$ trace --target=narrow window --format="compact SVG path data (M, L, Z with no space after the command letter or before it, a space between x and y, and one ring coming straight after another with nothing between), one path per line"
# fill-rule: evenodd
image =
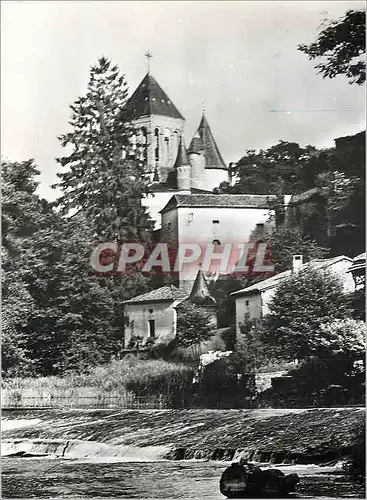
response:
M246 300L245 303L246 306L249 306L249 300Z
M213 224L219 224L219 220L213 220L213 222L212 220Z
M149 326L149 336L152 338L156 337L155 336L155 320L148 320Z
M159 130L157 127L155 130L154 136L155 134L155 158L156 162L159 162Z

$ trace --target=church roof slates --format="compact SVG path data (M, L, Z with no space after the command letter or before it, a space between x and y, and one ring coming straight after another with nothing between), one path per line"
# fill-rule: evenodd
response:
M124 111L131 120L139 118L143 116L158 115L181 119L184 120L184 118L152 75L148 73L141 82L132 95L125 106Z

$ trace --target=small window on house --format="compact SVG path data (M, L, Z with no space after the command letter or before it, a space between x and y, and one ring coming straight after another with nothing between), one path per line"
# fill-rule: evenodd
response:
M167 223L167 228L170 229L171 229L171 223Z
M153 313L153 309L149 309L149 313L152 314Z
M155 320L148 320L149 326L149 337L154 338L155 336Z
M189 213L188 216L188 222L192 222L193 218L193 213Z
M219 220L213 220L213 222L212 220L213 224L219 224Z
M245 303L246 306L249 306L249 300L246 300Z
M216 239L212 241L212 244L215 245L219 245L220 247L221 243L220 240Z

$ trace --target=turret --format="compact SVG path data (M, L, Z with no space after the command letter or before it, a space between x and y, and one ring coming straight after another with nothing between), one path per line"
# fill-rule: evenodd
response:
M182 134L180 140L176 160L174 166L174 170L176 171L177 185L178 190L183 194L190 194L191 181L190 177L191 173L191 168L184 141Z
M204 152L201 139L198 131L193 138L190 144L188 151L191 167L191 188L205 189L205 159Z

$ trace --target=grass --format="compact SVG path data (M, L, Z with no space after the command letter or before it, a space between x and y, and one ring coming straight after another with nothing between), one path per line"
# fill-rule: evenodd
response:
M131 390L141 393L149 393L170 388L178 385L180 381L192 378L192 369L185 365L161 360L141 360L133 356L127 356L121 360L115 360L91 369L87 374L68 374L63 377L54 376L33 378L15 378L3 379L2 385L3 389L20 393L24 392L45 393L57 394L85 388L94 388L102 392L111 392Z

